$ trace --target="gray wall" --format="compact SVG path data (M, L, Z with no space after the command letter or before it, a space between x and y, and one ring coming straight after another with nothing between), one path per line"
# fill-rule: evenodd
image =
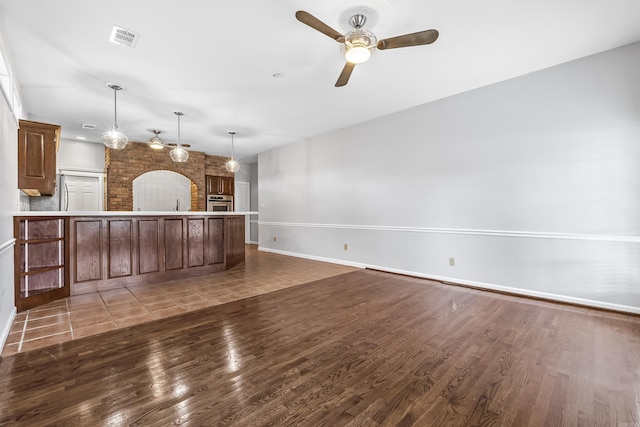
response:
M249 201L249 210L254 211L258 211L257 197L258 191L258 176L257 163L242 163L239 171L235 175L235 182L245 182L249 183L250 198ZM251 243L258 243L258 215L249 215L249 237Z
M378 268L497 289L631 311L640 312L640 112L640 43L630 45L400 112L376 120L266 152L259 155L260 249ZM361 102L381 102L373 97ZM449 266L449 258L455 258L455 266Z
M249 165L250 171L250 209L253 211L259 211L259 200L258 196L259 192L258 179L258 162ZM250 215L250 234L251 242L257 243L259 240L258 234L259 230L258 221L259 219L257 215Z

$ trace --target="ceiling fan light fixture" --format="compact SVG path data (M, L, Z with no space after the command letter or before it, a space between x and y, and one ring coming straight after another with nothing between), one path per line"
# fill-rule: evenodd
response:
M164 144L162 142L159 137L153 137L149 142L149 147L156 150L159 150L164 148Z
M117 122L117 91L124 89L120 86L115 84L108 84L106 85L114 91L114 124L111 130L110 130L102 134L102 140L105 146L112 149L124 149L128 143L128 139L126 135L120 131Z
M153 130L154 136L148 142L149 147L153 149L158 150L162 149L166 146L162 140L158 135L162 132L158 130Z
M345 41L343 45L343 52L347 61L353 64L358 64L368 61L377 44L377 40L374 34L368 31L364 30L358 28L350 32L345 35Z
M365 47L359 46L353 46L355 47L348 48L345 53L345 59L349 62L353 64L358 64L366 62L370 58L371 54L370 50Z

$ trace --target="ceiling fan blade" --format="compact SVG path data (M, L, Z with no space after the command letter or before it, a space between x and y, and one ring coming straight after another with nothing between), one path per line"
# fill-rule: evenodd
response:
M352 72L355 66L355 64L348 62L347 61L335 85L335 87L340 87L345 86L348 82Z
M404 35L385 39L378 41L377 48L381 50L413 46L430 44L436 41L439 35L438 30L433 29L423 31Z
M344 37L343 35L315 17L307 12L303 11L297 11L295 15L298 20L303 23L318 31L339 42L344 42Z

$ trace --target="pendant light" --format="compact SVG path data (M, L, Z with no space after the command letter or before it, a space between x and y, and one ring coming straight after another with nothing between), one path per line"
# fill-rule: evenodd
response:
M228 131L228 132L231 136L231 158L226 162L225 167L228 172L230 172L234 173L238 172L240 168L240 164L235 160L234 155L234 135L237 133L234 131Z
M170 156L173 162L186 162L189 156L188 151L181 145L180 136L180 118L185 114L177 111L173 113L178 117L178 141L177 146L170 151Z
M115 84L107 84L114 92L114 125L111 130L108 131L103 134L102 137L103 142L106 147L114 149L124 149L128 142L128 138L124 133L120 132L118 127L117 120L117 91L121 90L124 88Z

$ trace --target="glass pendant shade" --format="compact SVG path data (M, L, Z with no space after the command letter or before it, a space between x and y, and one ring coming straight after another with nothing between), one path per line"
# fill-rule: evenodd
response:
M121 86L113 84L107 84L114 92L114 124L111 130L107 131L102 135L102 139L105 146L112 149L124 149L128 143L128 139L126 135L119 130L117 122L117 91L122 90Z
M188 150L185 149L179 146L172 149L169 154L172 161L177 162L185 162L188 160L189 154Z
M234 131L228 131L228 132L231 136L231 158L226 162L225 167L228 172L234 173L238 172L240 168L240 164L235 160L234 155L234 135L237 133Z
M117 126L113 126L115 127L106 132L102 136L102 140L105 146L112 149L124 149L128 143L128 139L126 135L118 130Z
M170 151L170 157L173 162L177 162L181 163L187 161L189 157L189 153L186 149L182 147L180 137L180 118L185 114L177 111L173 113L178 117L178 139L177 146Z
M234 173L238 172L240 168L240 164L235 160L232 158L227 161L225 165L227 171L230 172Z

